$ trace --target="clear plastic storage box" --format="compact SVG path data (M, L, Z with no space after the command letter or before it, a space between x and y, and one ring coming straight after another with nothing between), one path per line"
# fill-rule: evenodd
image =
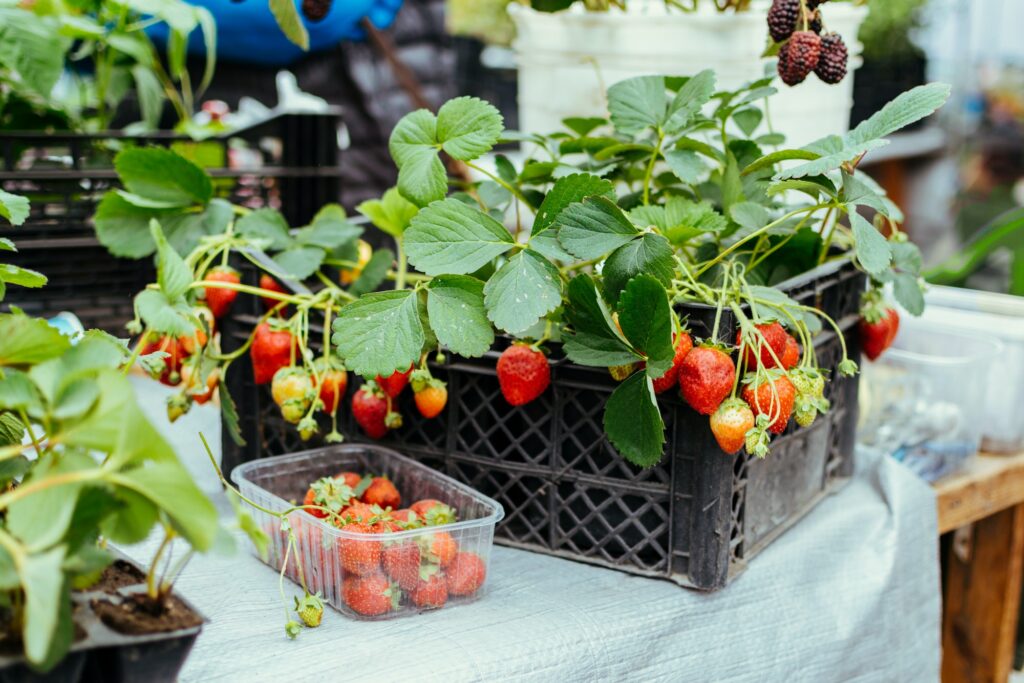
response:
M906 465L927 481L934 481L959 469L966 459L978 451L982 438L988 388L989 369L1002 350L1002 343L982 334L965 332L904 316L895 342L877 361L864 363L860 396L861 412L858 440L867 445L881 449Z
M311 481L348 471L387 477L398 488L404 506L419 500L436 499L456 509L456 523L385 533L352 533L297 509L287 517L295 533L302 570L309 592L318 592L327 603L351 618L382 620L473 601L483 595L496 523L505 515L501 504L450 478L389 449L367 444L345 444L249 462L236 467L231 476L245 497L268 509L282 512L301 504ZM287 536L276 517L253 508L254 518L271 540L266 563L279 570L287 547ZM287 576L298 582L297 564L289 560Z
M1024 298L1002 294L950 287L931 286L926 296L927 304L923 319L950 329L998 340L1003 344L1003 351L992 365L986 382L984 399L986 407L982 420L982 449L990 453L1016 453L1024 448Z

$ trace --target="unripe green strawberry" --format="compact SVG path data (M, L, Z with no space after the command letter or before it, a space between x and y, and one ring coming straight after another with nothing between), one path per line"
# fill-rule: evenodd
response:
M748 454L761 458L767 457L769 450L769 446L770 438L767 431L763 426L760 425L747 432L745 439L745 448Z
M301 620L307 627L312 628L318 627L321 622L324 610L323 603L318 594L314 595L307 593L302 599L295 597L295 610Z
M623 381L633 374L637 367L636 363L622 365L610 366L608 369L611 376L617 381L621 382Z
M805 428L810 426L815 421L818 412L816 407L806 402L805 404L799 405L794 414L794 419L798 425Z

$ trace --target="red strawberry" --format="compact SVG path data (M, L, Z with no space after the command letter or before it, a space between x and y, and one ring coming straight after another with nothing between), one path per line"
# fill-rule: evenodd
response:
M778 435L785 430L794 407L796 391L794 386L787 376L778 371L772 371L767 378L751 381L743 388L742 397L752 409L756 415L765 415L773 421L768 425L768 430Z
M876 309L863 312L859 325L863 352L872 361L877 359L894 341L899 327L899 315L894 309L888 308L881 311Z
M435 573L425 580L420 580L411 591L410 597L414 605L420 608L440 608L446 603L448 596L448 590L445 575Z
M158 351L170 354L163 359L164 369L158 378L161 383L170 386L176 386L181 380L180 372L185 354L178 341L170 337L162 336L154 341L147 342L140 351L140 355L148 355Z
M705 415L711 415L731 392L735 378L735 367L731 358L720 349L708 346L702 346L693 349L684 359L679 371L679 382L682 398L698 412Z
M370 574L379 568L382 552L382 545L380 541L358 538L338 538L338 544L340 557L343 570L350 573L360 575ZM370 527L362 523L352 522L339 527L342 531L354 534L365 535L374 533Z
M415 513L419 519L423 520L428 526L436 526L454 523L456 520L456 513L454 509L448 505L440 501L433 499L425 499L413 503L410 507L411 511Z
M227 314L238 295L238 291L219 287L205 287L205 297L207 305L213 314L215 318L220 318ZM224 267L217 267L207 272L204 279L210 281L222 282L234 284L240 284L240 277L237 271Z
M661 377L653 381L653 385L655 393L660 394L667 391L676 385L681 364L693 347L692 338L687 332L680 332L675 339L675 353L672 367Z
M376 439L382 438L389 430L386 420L389 413L389 402L377 388L364 386L355 393L352 400L352 411L356 421L365 433L370 437Z
M344 484L354 489L359 485L362 480L362 476L354 472L346 471L335 475L335 479L342 479Z
M289 292L274 278L268 274L262 273L259 282L259 288L281 294L289 294ZM280 300L262 295L261 299L264 309L268 311L280 303ZM288 306L284 306L278 311L283 314Z
M360 501L356 501L340 512L343 523L354 522L364 524L369 526L377 521L383 512L380 508L368 505Z
M356 612L364 616L378 616L398 609L401 593L397 586L390 584L383 574L378 573L367 576L359 577L346 577L343 582L343 598L347 606Z
M391 517L405 528L417 528L423 525L423 520L417 513L410 509L400 509L392 512Z
M514 344L506 349L501 355L497 363L497 375L502 393L508 403L514 406L524 405L534 400L544 392L550 383L550 369L547 359L543 353L522 344Z
M291 365L295 343L293 335L287 330L273 330L269 323L264 322L256 328L250 350L250 355L252 363L255 383L261 385L271 382L275 374L282 368Z
M374 477L371 483L361 496L361 500L368 505L378 505L383 508L389 508L396 509L400 507L401 503L401 497L397 489L391 481L384 477Z
M447 532L438 532L424 536L418 537L417 541L420 545L424 558L430 562L445 567L449 566L458 553L458 545L454 538Z
M761 335L750 335L744 340L742 330L737 330L736 341L738 347L745 341L744 351L746 366L752 370L756 368L758 356L757 349L760 348L760 362L766 369L778 366L772 355L781 360L785 352L788 335L780 323L772 322L755 326Z
M799 345L795 338L788 334L787 337L785 349L780 359L785 369L791 369L795 367L799 364L801 354Z
M324 403L324 411L329 414L334 414L347 388L347 372L344 367L335 361L327 361L320 359L315 366L320 374L319 398Z
M378 385L386 395L392 398L399 396L409 382L409 376L414 368L410 365L409 369L404 372L397 371L385 378L378 375L376 381Z
M383 553L383 564L386 574L404 590L412 590L420 580L420 569L421 555L419 547L414 542L404 541L385 547Z
M423 417L427 419L431 419L437 416L444 408L447 402L448 394L445 384L438 380L432 380L427 386L414 394L414 398L417 408Z
M316 505L328 510L306 509L309 514L322 519L329 515L329 511L340 514L352 504L354 496L354 491L340 479L328 477L324 477L313 483L307 491L304 500L303 505L307 506Z
M480 588L486 577L486 565L478 555L468 552L459 552L446 571L446 581L449 594L455 596L463 596L472 594Z
M710 418L710 424L713 435L723 451L729 454L734 454L744 446L746 433L755 426L755 417L749 406L740 399L733 398L724 401Z

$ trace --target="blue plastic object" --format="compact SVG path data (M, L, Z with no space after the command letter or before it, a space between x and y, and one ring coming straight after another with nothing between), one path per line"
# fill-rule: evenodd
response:
M269 66L286 66L307 54L285 37L270 11L267 0L188 0L191 5L206 7L212 13L217 25L217 47L218 59ZM328 13L321 21L311 22L302 17L310 37L310 52L322 51L333 47L344 40L359 40L365 37L359 23L366 16L377 28L388 28L402 5L402 0L334 0ZM160 23L146 30L159 48L165 46L168 33L166 24ZM190 37L188 48L190 54L205 55L201 32L197 27ZM296 7L301 8L301 0L295 0Z

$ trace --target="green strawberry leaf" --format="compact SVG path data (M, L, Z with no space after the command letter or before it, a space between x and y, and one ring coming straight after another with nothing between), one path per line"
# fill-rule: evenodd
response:
M363 228L348 220L343 208L337 204L328 204L320 209L309 225L297 231L294 240L298 245L319 247L327 251L331 251L359 238L363 233Z
M157 281L161 291L170 302L182 300L192 282L192 272L178 253L169 245L157 220L153 218L150 222L150 231L154 242L157 246L158 260L158 266Z
M388 376L398 369L405 369L419 360L425 337L418 311L417 297L409 290L370 293L343 307L334 323L332 340L350 370L365 377L380 375ZM382 329L389 332L385 335L381 334Z
M374 291L383 283L389 270L393 264L395 256L390 249L380 249L374 251L370 259L363 268L359 276L349 289L349 293L358 296Z
M41 402L39 391L26 374L12 368L6 368L0 380L0 409L13 411L24 410L40 406Z
M22 225L29 215L29 200L24 197L16 195L0 190L0 216L6 219L12 224L16 226Z
M452 197L432 204L419 212L412 221L403 238L409 261L421 271L429 275L473 273L514 246L514 241L508 230L500 223L488 215Z
M0 314L0 367L39 363L62 354L70 347L69 339L42 319L29 317L19 313Z
M403 197L397 188L391 188L385 192L381 199L369 200L363 202L356 207L359 212L368 218L375 227L397 238L402 235L418 212L419 207Z
M665 80L663 76L641 76L624 80L614 84L607 90L608 106L611 120L616 130L624 135L634 135L648 128L659 127L665 122L668 105Z
M562 120L562 123L570 130L580 136L585 136L592 132L597 128L607 123L606 119L598 117L571 117Z
M235 230L237 234L260 243L265 250L277 251L285 249L292 245L292 239L289 233L289 226L285 218L279 211L269 208L262 208L247 214L238 219L235 224Z
M160 215L159 219L169 243L179 254L186 255L192 252L199 244L201 237L224 234L233 217L233 207L228 201L221 199L212 199L201 212L176 213Z
M443 275L433 278L429 285L427 302L430 325L441 344L462 357L480 357L489 350L494 340L494 332L486 312L484 302L484 283L473 277L462 275Z
M760 204L753 202L741 202L732 206L729 213L733 221L743 228L750 230L757 230L772 222L772 217L768 210Z
M322 248L315 246L304 246L296 244L274 255L272 259L276 265L276 269L280 275L288 279L303 280L309 277L319 269L327 255Z
M639 467L652 467L661 460L665 443L664 424L656 400L651 379L647 374L637 372L617 387L607 401L603 420L605 432L610 442L625 459Z
M514 335L523 332L560 305L562 294L560 273L547 259L531 250L525 249L510 258L488 281L483 289L488 318L500 329Z
M699 183L707 171L707 167L699 155L692 150L684 149L682 150L671 150L664 153L665 160L669 168L676 177L685 183L692 185Z
M920 281L917 276L909 273L897 273L893 279L893 295L897 302L909 313L914 316L919 316L923 314L925 307L925 301Z
M578 173L559 178L545 197L538 210L530 234L535 237L553 225L559 214L569 205L581 201L590 196L603 196L615 200L614 185L609 181L587 173Z
M422 207L444 197L447 187L446 172L436 152L443 150L455 159L466 161L474 159L489 151L500 138L503 127L502 116L493 106L477 98L459 97L445 103L438 112L437 117L423 109L411 113L402 118L396 126L389 140L389 150L399 169L398 189L404 197Z
M182 300L170 300L162 291L154 289L146 289L135 296L134 305L136 312L149 328L156 332L178 336L193 334L196 325L191 321L191 307Z
M864 218L853 208L850 213L850 218L855 242L857 258L861 265L869 274L876 275L881 273L888 269L892 259L892 253L889 243L873 225Z
M704 105L710 100L715 91L716 79L714 71L707 69L686 80L678 90L667 110L667 118L663 125L666 132L671 135L682 131L701 110Z
M197 204L205 205L212 198L213 190L212 181L203 169L181 156L165 148L153 147L140 148L132 147L119 152L114 161L115 168L125 187L129 192L140 197L181 207Z
M485 101L472 97L462 96L448 101L438 109L436 131L437 141L441 143L443 150L453 158L464 161L475 159L489 151L500 138L504 129L502 116L495 107Z
M604 295L610 301L616 301L628 282L638 275L645 274L652 276L666 286L671 283L675 270L674 252L666 237L653 233L644 233L640 239L633 240L613 251L606 260L602 270Z
M594 196L568 206L558 215L556 222L559 226L558 237L559 241L566 251L581 259L597 259L636 238L640 233L614 201L604 196Z
M0 264L0 281L24 287L33 288L38 288L44 286L47 282L47 277L35 271L18 267L10 264Z
M664 284L650 275L639 275L629 281L622 293L619 303L619 319L623 333L633 347L644 353L647 358L647 374L653 378L661 377L672 365L674 357L674 349L672 341L672 316Z
M240 426L240 420L235 402L229 392L223 377L221 377L219 383L218 390L221 406L222 423L228 434L234 443L239 446L245 446L246 442L242 434Z
M565 310L566 319L572 329L563 332L564 351L572 362L582 365L601 367L630 364L642 358L631 346L616 326L609 310L598 292L595 282L589 275L581 274L572 279L568 286L568 305Z
M54 661L69 647L72 637L72 626L69 599L65 586L65 575L62 567L66 550L65 546L60 545L41 553L28 554L16 565L24 595L24 606L25 620L22 632L26 659L38 666Z
M148 229L149 222L152 218L160 216L165 212L139 207L129 202L116 191L108 191L97 206L93 219L98 240L114 256L136 259L152 254L156 248Z

